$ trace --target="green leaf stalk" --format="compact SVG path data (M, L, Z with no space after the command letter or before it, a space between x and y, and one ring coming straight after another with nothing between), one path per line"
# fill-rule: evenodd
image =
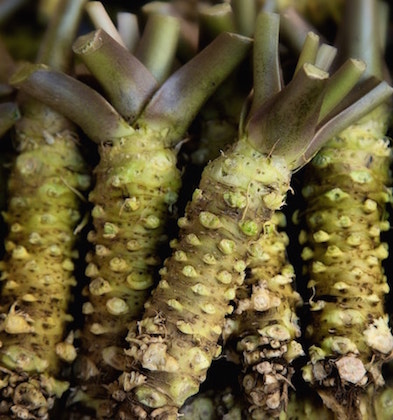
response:
M149 16L159 14L159 15L172 16L179 20L180 24L180 34L177 55L181 62L187 62L199 51L198 38L198 23L196 18L197 8L197 2L187 1L150 1L140 8L141 18L146 21Z
M141 38L138 44L134 54L149 70L160 85L166 80L173 70L180 34L180 22L178 18L168 15L152 14L149 15Z

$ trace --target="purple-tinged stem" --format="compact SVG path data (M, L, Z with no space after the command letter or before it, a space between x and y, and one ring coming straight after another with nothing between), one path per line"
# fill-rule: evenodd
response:
M215 90L247 55L252 45L252 40L239 35L224 33L219 36L206 48L172 75L155 93L136 122L138 127L143 126L150 130L163 131L167 133L164 146L172 147L176 145L183 136L203 104ZM73 78L44 66L25 65L15 73L11 80L12 84L53 108L78 124L93 141L99 142L106 141L128 135L134 130L120 115L111 104L93 89Z
M129 134L132 129L113 107L99 94L93 89L72 77L42 65L36 65L26 64L17 71L10 80L11 84L19 88L38 100L46 104L79 125L92 140L98 143Z
M381 35L379 31L374 29L379 27L377 22L379 18L378 7L378 1L372 0L348 0L345 4L343 22L348 23L340 25L336 43L339 49L339 53L337 59L338 64L342 63L347 57L357 58L362 60L368 65L364 73L363 77L375 76L382 80L384 76L385 65L383 59L383 51L381 47L380 37Z
M293 7L290 7L280 12L280 34L284 42L296 53L300 53L301 52L306 38L308 33L311 32L317 33L321 37L316 31L314 27L307 22Z
M298 156L304 154L314 133L325 88L327 84L329 75L311 64L306 63L297 73L288 85L264 104L252 114L246 127L249 140L259 152L269 154L273 153L284 156L292 170L296 169L295 162L297 163Z

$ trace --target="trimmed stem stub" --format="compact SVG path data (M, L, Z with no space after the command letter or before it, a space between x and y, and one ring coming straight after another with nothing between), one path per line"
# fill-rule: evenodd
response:
M318 48L318 37L314 35L309 35L309 42L305 42L305 50L298 61L303 65L296 71L291 82L277 94L263 101L258 108L252 108L246 121L245 129L249 142L261 152L269 154L274 153L285 157L291 170L297 170L306 164L329 138L337 134L349 125L387 100L392 95L392 90L385 82L378 85L378 81L368 80L361 84L357 83L365 72L365 65L361 60L353 59L349 60L341 66L336 73L329 77L328 70L328 64L334 53L332 49L325 57L321 57L321 47ZM260 39L256 36L254 48L258 51ZM258 77L254 82L254 89L257 93L259 88L255 84L261 83ZM323 70L314 65L322 63ZM271 56L277 52L269 51ZM273 77L267 73L267 78Z
M82 60L97 79L105 91L111 103L122 116L129 122L133 122L140 113L145 104L152 95L158 86L157 82L149 70L133 55L104 31L104 30L100 29L80 37L75 42L73 46L73 50Z
M318 117L323 95L328 79L327 73L310 64L305 64L298 72L292 81L282 90L270 99L251 116L246 127L249 141L261 152L268 154L274 153L285 157L291 168L295 169L298 164L299 156L303 156L313 136Z

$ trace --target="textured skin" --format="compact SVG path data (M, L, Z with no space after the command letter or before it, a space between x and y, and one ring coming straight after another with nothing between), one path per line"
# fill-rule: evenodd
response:
M389 420L393 418L393 408L392 404L393 398L393 389L392 382L393 381L389 380L382 389L381 389L373 395L373 401L374 415L377 420Z
M317 387L325 402L342 418L359 418L358 405L356 394L372 382L377 386L382 385L381 364L392 357L393 341L384 307L384 298L389 289L381 262L388 256L387 244L381 242L381 232L388 230L386 203L391 201L389 165L391 161L391 151L384 135L386 131L386 108L380 107L370 115L347 129L328 143L313 160L307 171L307 177L303 193L307 205L305 216L307 231L301 232L301 241L305 246L302 256L306 263L310 293L310 323L305 330L310 344L310 362L304 371L304 378Z
M66 325L73 317L67 313L72 294L71 288L77 283L74 277L74 260L77 256L75 245L77 237L73 232L80 221L81 192L90 186L90 178L78 147L78 139L75 129L67 120L45 107L35 104L26 108L23 118L16 126L16 142L18 153L9 177L9 195L8 208L4 216L9 229L5 242L6 254L1 264L3 281L0 305L0 392L1 396L0 413L9 418L48 418L48 411L55 401L68 388L68 383L60 380L62 361L72 362L76 354L71 340L65 341Z
M125 402L118 413L121 418L134 418L149 415L153 418L176 418L177 411L188 397L197 392L213 359L221 354L221 347L218 343L224 324L225 317L232 309L230 302L235 296L237 287L243 282L249 248L258 236L262 227L283 204L289 185L290 173L283 158L259 154L243 138L234 147L207 166L203 173L200 183L187 207L185 216L179 220L180 231L178 239L172 243L173 253L166 261L162 269L160 282L145 306L144 316L129 333L128 339L130 346L126 353L130 356L131 369L119 377L118 388L113 383L112 394L114 398Z
M176 151L172 148L163 148L165 133L147 131L142 128L135 131L130 128L131 136L100 145L100 161L94 171L95 177L95 186L88 196L92 206L93 230L87 235L94 248L87 257L86 275L91 278L85 293L87 298L83 308L85 318L82 336L81 354L75 365L75 371L82 384L87 385L85 397L79 391L73 400L85 400L87 405L93 406L99 412L105 412L107 395L102 385L112 382L124 368L123 350L126 346L127 324L141 316L143 306L157 278L157 267L161 265L160 254L160 247L167 243L168 221L171 209L177 198L177 193L181 185L180 172L177 167Z
M244 420L242 400L240 400L239 396L232 392L231 388L226 389L212 390L203 393L199 393L188 400L179 413L183 420L216 420L220 419L231 420Z
M240 381L245 395L249 402L248 410L250 418L278 418L285 410L288 403L288 391L294 371L292 361L304 354L301 344L296 341L301 335L296 310L301 303L300 295L293 289L294 269L287 259L286 248L289 241L287 234L279 229L280 220L285 226L285 216L277 211L271 223L265 225L264 231L258 240L251 246L248 264L249 273L244 282L237 290L234 313L228 318L223 333L225 343L228 348L233 347L242 365Z

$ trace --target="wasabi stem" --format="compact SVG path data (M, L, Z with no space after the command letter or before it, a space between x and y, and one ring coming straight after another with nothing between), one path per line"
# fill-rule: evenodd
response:
M333 77L325 83L327 79L327 73L310 64L306 63L296 75L299 79L298 83L289 83L287 88L274 97L252 115L248 121L248 129L255 139L265 130L276 130L276 136L271 143L265 143L266 153L283 148L280 152L286 154L288 161L292 155L294 159L292 166L301 167L314 156L323 141L332 136L331 133L341 130L368 113L386 100L392 95L393 90L386 82L366 84L362 85L358 92L355 88L345 98L347 79ZM302 132L314 137L301 154L296 141ZM334 110L325 116L324 101L332 98L336 101ZM349 66L348 78L353 80L360 76L358 66ZM299 118L302 123L291 130L285 117L290 118ZM287 136L293 139L294 143L285 144L280 140ZM258 125L258 118L264 114L270 115L270 118L265 118L262 124ZM297 113L304 114L301 119ZM303 105L296 107L299 102ZM323 90L323 99L320 97ZM281 99L284 104L279 104ZM312 107L317 103L317 108ZM320 101L318 101L318 89ZM312 97L316 100L314 104ZM333 96L332 92L337 92Z
M353 59L349 59L339 69L332 78L331 88L328 89L326 93L324 102L320 112L319 122L328 116L335 107L337 103L336 95L342 97L343 92L349 93L357 83L363 75L367 67L364 61ZM335 87L339 85L340 91Z
M87 1L78 0L76 1L68 1L58 2L56 10L52 17L49 25L44 35L37 54L36 63L43 63L53 68L69 73L71 70L73 62L72 51L70 47L75 38L79 25L80 19L76 19L75 16L80 16L81 12L81 5Z
M253 53L253 70L254 78L258 81L254 85L250 114L254 113L270 97L277 93L282 89L283 85L280 66L278 49L279 31L280 26L279 19L279 15L268 13L259 13L256 19L256 25L254 37L258 48L254 48Z
M337 49L330 45L326 44L322 44L319 48L317 55L315 59L315 65L323 70L329 69L332 65L337 53Z
M288 45L294 52L298 54L302 51L307 35L311 32L317 34L323 41L323 37L318 32L302 15L298 13L294 7L288 7L280 10L280 33L286 45Z
M295 371L293 363L297 358L304 355L302 345L297 341L301 335L296 312L302 301L300 295L294 290L293 283L295 273L286 255L286 248L288 244L288 236L283 232L279 232L280 215L277 211L269 224L265 225L261 236L249 250L248 266L250 274L239 288L236 296L234 313L228 319L223 335L226 342L236 349L242 364L240 382L249 403L248 411L251 418L285 418L292 377ZM280 89L277 66L261 67L270 70L271 74L262 79L263 72L258 67L262 63L269 62L269 53L273 59L275 54L272 48L273 42L256 37L254 49L254 60L258 63L253 67L258 69L262 86L253 99L260 105ZM345 83L352 87L360 77L356 70L347 64L330 77L319 113L319 118L323 119L331 103L341 102L330 93L334 86L334 92ZM309 34L310 43L306 41L294 74L311 67L307 60L315 61L319 51L319 37L314 34ZM263 28L267 26L269 15L258 19ZM272 33L278 39L278 25ZM340 88L339 93L345 94L351 91ZM304 97L304 93L299 92L299 97ZM359 66L361 73L365 66ZM291 153L285 152L289 159Z
M135 55L149 70L160 85L165 81L172 71L175 57L177 51L180 29L180 21L175 17L157 14L153 14L148 17L141 39L135 51Z
M180 22L180 29L178 51L178 56L181 61L185 63L191 59L199 51L198 38L198 26L196 22L186 19L178 9L177 11L176 5L171 2L157 1L150 1L140 8L141 17L147 20L148 16L154 14L161 14L176 17Z
M198 17L199 23L199 46L200 48L205 46L220 33L225 32L236 32L236 28L233 11L229 3L220 3L219 4L211 5L201 6Z
M126 48L125 44L115 25L108 14L103 4L99 1L90 1L86 4L85 8L90 18L96 29L102 29L117 42L122 46Z
M296 312L302 301L300 296L294 289L293 284L295 272L287 257L286 250L289 240L283 229L286 223L284 215L277 211L264 226L261 235L249 248L247 263L248 271L244 283L238 288L234 302L234 313L227 318L223 332L224 345L227 349L231 348L240 360L241 365L239 379L244 394L248 403L247 412L250 418L277 418L285 414L292 377L295 370L292 362L304 354L301 344L297 341L300 336L300 329ZM279 30L277 15L263 13L258 17L255 35L254 56L254 69L255 79L261 86L255 86L251 113L266 101L281 90L280 68L277 55ZM268 42L261 28L271 27L271 37ZM270 67L265 63L274 63Z
M306 37L295 69L295 73L306 63L316 63L316 58L319 48L320 37L314 32L309 32Z
M132 13L124 12L118 12L117 15L117 26L118 32L125 46L130 52L134 52L140 38L140 33L138 19L137 15Z
M46 24L51 21L50 20L51 18L54 14L58 5L58 3L62 0L38 0L38 5L37 7L38 11L37 13L39 22L42 23Z
M386 64L382 58L383 54L382 46L386 43L382 40L388 35L385 33L383 39L379 30L380 15L379 10L379 4L383 2L379 0L364 0L353 1L346 2L342 22L347 22L351 19L352 24L343 25L343 23L339 27L336 44L340 46L337 60L339 64L349 57L358 58L363 60L367 64L367 68L364 74L364 77L372 76L382 80L384 79L384 72Z
M317 131L319 112L329 80L328 74L306 64L285 88L264 103L261 110L247 116L244 129L232 147L205 167L199 185L188 204L184 215L178 222L180 229L177 240L171 241L172 253L160 271L160 281L145 304L144 316L130 329L128 336L129 347L126 352L129 358L129 365L123 374L109 388L114 400L122 404L117 412L117 416L164 419L174 419L188 397L197 393L213 360L221 354L220 338L225 318L232 310L230 303L235 297L237 288L242 284L250 247L260 235L263 228L283 205L290 186L291 173L305 165L308 145L314 142L314 136L318 135L317 143L321 146L327 139L319 136ZM292 93L298 94L301 101L294 98L291 110L287 102ZM284 128L282 125L284 116L276 117L282 110L287 111Z
M327 406L334 412L338 419L352 419L375 418L373 414L367 414L371 403L371 396L384 382L381 370L382 365L393 357L393 339L384 305L389 288L383 266L383 260L389 256L388 248L381 238L381 233L389 229L386 205L392 201L390 167L392 159L391 147L386 135L391 113L389 94L382 103L331 138L315 157L305 171L305 182L302 191L305 202L303 221L304 229L301 233L300 240L304 248L302 253L309 290L309 322L305 329L309 347L309 361L303 370L303 376L318 392ZM349 56L364 60L367 66L362 76L365 80L361 87L372 88L371 92L392 90L385 82L377 82L383 74L384 66L379 41L377 13L377 1L369 0L347 1L339 38L339 63ZM329 119L332 114L328 105L324 112ZM332 100L338 91L328 94Z
M256 0L231 0L230 3L234 12L235 24L238 29L238 33L247 36L253 36L256 24L256 20L255 17L259 14L258 5Z
M237 66L247 55L239 55L238 51L250 46L250 38L231 33L222 33L205 48L198 53L198 60L209 68L209 72L205 74L196 66L192 60L184 64L182 72L175 72L155 94L139 120L139 124L157 130L168 128L168 122L171 129L168 135L168 145L173 145L184 132L183 127L191 124L201 106L205 103L206 99L217 89L218 85L223 79L217 75L221 74L220 69L234 68L232 63L236 59ZM183 93L179 96L172 94L177 90ZM220 54L212 54L211 51L220 51ZM189 83L191 78L194 83Z
M74 261L77 257L75 229L81 218L81 197L90 184L90 176L79 149L76 128L64 117L27 95L18 94L18 103L22 115L15 125L15 137L14 142L17 153L8 177L8 202L4 217L8 230L5 240L5 254L1 264L3 282L0 301L0 374L1 416L12 419L29 418L46 419L57 401L68 388L69 384L62 375L63 366L72 362L76 356L72 335L66 326L73 319L68 309L72 298L72 287L76 285L74 274ZM58 68L67 70L70 49L83 8L83 1L68 1L61 4L48 28L51 38L45 37L41 50L41 56ZM60 51L65 52L65 58L61 57ZM64 31L64 21L68 29Z
M74 78L63 73L52 69L45 65L41 64L34 65L30 64L25 64L15 72L10 80L11 85L22 90L31 96L37 98L44 103L49 103L51 107L60 109L59 111L73 121L78 125L82 126L85 132L93 142L99 143L105 138L128 136L133 131L128 124L108 101L95 91L83 83L78 81ZM57 90L56 96L61 94L61 102L60 105L57 97L53 94Z

